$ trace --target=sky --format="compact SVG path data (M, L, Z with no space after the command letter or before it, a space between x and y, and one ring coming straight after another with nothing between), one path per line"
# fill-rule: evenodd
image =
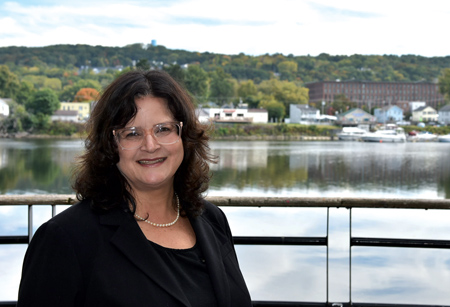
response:
M8 1L0 0L0 47L13 46L37 47L60 44L84 44L122 47L126 45L138 43L149 44L153 41L168 48L199 52L207 52L233 55L241 53L253 56L278 53L297 56L306 55L316 56L322 53L333 55L350 55L354 54L373 55L401 55L410 54L428 57L450 55L447 33L450 22L450 1L444 0L339 0L146 0L125 1L121 0L17 0Z

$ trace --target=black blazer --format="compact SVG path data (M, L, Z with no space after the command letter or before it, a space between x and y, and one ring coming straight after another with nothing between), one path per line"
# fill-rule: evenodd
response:
M82 201L59 214L40 227L31 241L25 256L17 306L46 306L50 307L93 306L157 306L191 306L178 284L178 280L170 274L170 268L158 258L153 246L149 243L131 214L117 209L105 214L97 214L91 210L89 201ZM219 208L205 201L205 211L198 217L190 219L200 247L203 253L219 307L243 306L251 306L250 296L239 267L228 223L224 214Z

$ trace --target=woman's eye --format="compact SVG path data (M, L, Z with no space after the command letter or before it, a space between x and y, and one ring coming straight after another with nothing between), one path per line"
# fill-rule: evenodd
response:
M142 134L138 131L128 131L124 133L124 138L134 138L142 136L140 135Z

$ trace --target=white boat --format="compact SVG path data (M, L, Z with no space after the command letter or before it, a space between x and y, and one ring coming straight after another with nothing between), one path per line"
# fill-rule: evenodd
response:
M438 136L438 141L441 142L446 142L450 143L450 134L446 134L448 135L444 135Z
M359 128L353 127L343 127L342 131L338 133L337 134L339 140L346 141L359 141L362 135L366 134L367 132L368 131Z
M438 139L438 135L432 133L428 131L421 131L415 135L411 136L408 137L408 140L414 142L430 142L435 141Z
M385 142L400 143L406 142L406 136L404 130L405 129L398 127L400 128L390 129L381 129L374 132L370 132L365 134L361 136L361 140L365 142L377 142L381 143Z

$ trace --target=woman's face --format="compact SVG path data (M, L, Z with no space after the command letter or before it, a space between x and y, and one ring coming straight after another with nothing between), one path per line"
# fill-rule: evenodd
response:
M118 144L119 161L116 166L124 176L135 191L148 191L154 189L168 188L172 187L175 173L182 162L184 154L183 146L181 138L176 143L168 145L163 145L159 144L152 133L153 127L157 124L176 121L168 108L165 99L146 96L146 97L136 99L137 114L131 121L127 123L126 127L140 127L144 129L146 133L141 147L136 149L124 149Z

